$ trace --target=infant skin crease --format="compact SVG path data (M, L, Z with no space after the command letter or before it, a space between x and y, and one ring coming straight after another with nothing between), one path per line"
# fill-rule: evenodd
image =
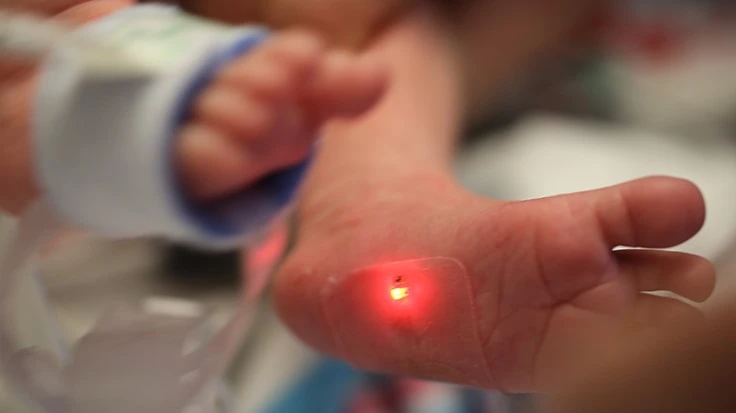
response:
M236 192L271 172L299 163L308 155L323 123L329 119L355 117L370 109L381 97L388 80L385 71L378 62L345 52L328 49L321 38L307 30L292 29L277 33L251 52L223 68L194 104L191 117L181 129L176 148L178 172L190 197L198 202L207 202ZM0 186L12 195L2 197L0 207L16 214L24 207L36 191L30 157L29 121L32 110L31 104L35 80L35 68L22 62L0 61L0 119L3 125L0 155ZM119 0L96 0L75 5L54 17L73 24L82 24L129 6L130 2Z
M705 205L699 190L687 181L663 177L648 178L599 190L523 202L502 202L470 194L453 179L448 159L460 119L457 98L461 83L442 29L421 13L397 24L370 50L390 62L392 83L386 97L367 118L332 126L302 193L297 243L276 277L275 300L282 319L304 340L322 351L348 360L362 368L518 392L544 391L560 379L572 366L596 351L595 340L624 339L629 329L649 329L673 322L700 322L700 312L680 301L645 294L652 291L671 291L698 302L707 299L714 288L714 267L703 258L683 253L644 249L614 252L615 247L667 248L680 244L696 234L705 220ZM367 297L377 279L403 264L428 259L426 280L436 294L423 311L408 316L395 307L374 305ZM392 300L386 287L383 297Z
M666 247L679 244L697 232L704 219L702 199L692 184L667 178L649 178L620 186L575 195L518 203L498 203L471 195L452 185L427 183L418 189L416 180L384 182L380 190L352 201L340 201L345 194L333 194L334 198L306 199L301 214L303 220L298 245L278 277L276 296L282 316L301 337L324 351L350 360L364 368L413 376L428 359L439 369L425 373L427 377L515 392L537 391L546 387L585 351L595 351L585 344L622 334L622 319L634 311L642 329L671 321L698 320L698 311L678 301L642 294L647 291L669 290L696 301L707 299L713 289L714 269L705 259L682 253L642 250L613 252L614 246ZM343 302L359 300L370 290L363 277L350 278L357 269L428 257L451 257L462 263L467 273L440 277L436 289L447 294L430 307L436 316L432 323L444 326L421 336L421 341L405 340L392 324L382 323L373 306L355 307ZM325 284L344 277L343 299L325 293ZM393 342L390 352L369 344L377 336ZM479 348L482 356L472 362L459 359L457 354L476 354ZM470 291L460 289L467 281ZM334 323L336 318L352 322Z

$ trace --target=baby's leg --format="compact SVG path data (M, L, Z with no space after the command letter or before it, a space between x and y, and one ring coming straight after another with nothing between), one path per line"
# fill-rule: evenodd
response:
M275 297L281 316L297 334L313 346L366 368L514 391L537 391L559 378L573 360L586 350L586 340L592 333L600 338L620 333L621 321L633 312L637 326L655 325L672 317L678 319L698 315L690 306L641 293L666 289L695 300L705 300L713 289L713 269L706 260L686 254L648 250L614 251L615 246L662 248L678 245L696 233L704 221L704 203L696 187L678 179L654 178L596 191L526 202L509 203L481 198L461 189L450 174L451 147L457 135L460 79L451 47L438 22L419 12L396 26L371 48L391 65L392 83L385 99L367 118L333 125L302 194L297 244L276 278Z

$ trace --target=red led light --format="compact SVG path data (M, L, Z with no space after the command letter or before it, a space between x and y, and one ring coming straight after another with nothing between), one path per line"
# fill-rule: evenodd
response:
M393 287L390 291L391 298L395 301L399 301L403 300L407 298L409 294L409 290L408 287Z
M405 284L405 280L403 276L399 275L393 279L393 284L389 291L391 298L395 301L401 301L406 299L409 295L409 288Z

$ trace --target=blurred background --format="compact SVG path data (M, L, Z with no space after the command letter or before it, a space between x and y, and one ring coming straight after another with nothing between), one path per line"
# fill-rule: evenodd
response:
M507 199L526 199L599 187L653 174L673 175L693 180L703 190L708 206L708 218L702 233L680 248L716 260L721 272L714 303L736 293L736 78L736 5L731 1L621 1L598 24L595 34L602 37L602 47L548 67L513 88L482 117L470 124L457 164L457 175L470 189L486 196ZM227 377L244 412L283 413L376 413L533 412L532 396L508 396L459 388L452 386L364 374L336 361L323 358L301 345L280 325L265 297L254 329ZM105 307L145 296L175 297L200 302L222 315L234 311L242 265L236 254L215 255L154 241L126 242L104 242L82 234L70 234L47 252L40 267L67 339L73 340L85 334Z

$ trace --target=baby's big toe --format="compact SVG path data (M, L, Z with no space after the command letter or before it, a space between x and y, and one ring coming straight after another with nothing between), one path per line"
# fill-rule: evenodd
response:
M594 225L590 228L597 228L608 244L612 247L621 246L655 248L670 248L688 240L699 231L705 221L705 204L701 193L695 185L685 180L665 177L649 177L603 189L576 194L571 197L557 197L573 208L575 213L587 214L593 218Z

